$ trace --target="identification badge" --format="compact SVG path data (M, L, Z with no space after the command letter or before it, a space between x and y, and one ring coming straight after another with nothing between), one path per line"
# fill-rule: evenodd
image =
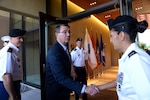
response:
M118 84L117 85L118 91L121 91L121 87L123 80L123 76L124 76L123 72L121 72L118 74L117 81Z

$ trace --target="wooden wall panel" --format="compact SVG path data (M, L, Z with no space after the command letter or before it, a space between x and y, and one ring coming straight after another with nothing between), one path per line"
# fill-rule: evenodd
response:
M150 0L133 0L132 4L133 8L133 15L136 19L137 18L138 21L146 20L148 23L148 27L150 30Z
M132 3L134 15L138 14L149 13L150 13L150 0L133 0L133 3Z

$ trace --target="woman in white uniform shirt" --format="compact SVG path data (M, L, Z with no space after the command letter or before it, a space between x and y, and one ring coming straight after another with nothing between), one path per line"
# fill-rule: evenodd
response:
M113 19L108 20L108 24L110 29L110 40L112 43L115 49L123 53L122 57L119 60L119 69L117 79L109 83L102 85L100 85L98 86L100 90L108 89L109 88L116 87L117 89L118 99L121 100L150 100L150 57L144 50L140 49L136 43L135 44L135 40L137 33L138 32L142 32L146 29L148 25L146 21L144 21L140 23L138 23L136 19L130 16L125 15L117 17L114 21Z

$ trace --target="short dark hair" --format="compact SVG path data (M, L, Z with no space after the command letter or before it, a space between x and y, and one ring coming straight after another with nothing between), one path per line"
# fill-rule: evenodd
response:
M78 41L82 41L82 38L80 37L76 39L76 43Z
M67 23L63 24L65 23L61 24L60 24L56 26L55 31L56 32L60 32L60 28L61 26L65 26L70 27Z

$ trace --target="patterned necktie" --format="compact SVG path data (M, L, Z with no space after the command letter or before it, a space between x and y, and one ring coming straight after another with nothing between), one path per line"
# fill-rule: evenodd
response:
M69 57L70 55L68 49L66 49L66 52Z
M68 49L66 49L66 52L69 58L70 61L70 55Z

